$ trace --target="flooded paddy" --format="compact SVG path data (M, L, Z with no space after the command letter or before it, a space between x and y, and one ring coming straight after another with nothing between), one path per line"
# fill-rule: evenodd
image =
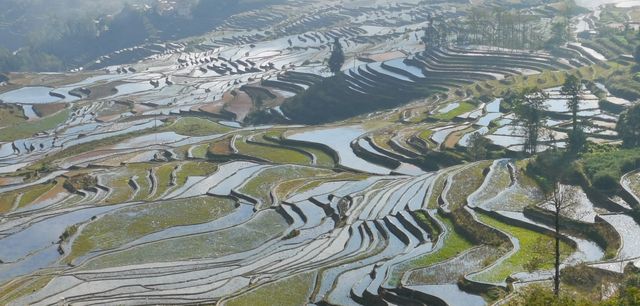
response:
M238 15L191 45L181 42L140 61L79 74L5 92L0 99L17 107L28 132L0 143L0 290L17 288L18 294L0 298L0 304L19 305L66 304L169 304L202 303L228 305L259 302L273 303L273 296L297 303L349 305L398 304L399 297L416 304L436 300L451 305L486 305L492 302L457 284L462 277L475 284L506 285L511 275L521 281L549 279L549 264L527 271L526 261L550 241L549 226L529 218L527 208L547 209L544 195L526 170L527 159L517 153L525 144L524 130L499 93L527 82L549 88L547 132L553 132L558 144L544 139L539 150L565 146L570 115L565 96L560 95L555 70L579 71L585 76L615 69L589 63L603 55L587 44L578 45L574 56L474 45L427 49L420 39L431 15L453 22L467 11L464 5L443 3L417 5L384 1L359 1L342 5L326 2L302 3L292 6L286 3ZM347 107L352 100L372 101L381 94L393 99L417 90L422 94L418 99L376 108L373 112L331 124L305 125L283 103L332 75L324 63L337 36L346 52L344 97L337 99ZM610 214L578 186L563 186L578 193L577 208L564 217L591 227L602 219L620 234L623 244L614 260L635 261L640 254L634 238L639 235L637 222L625 214ZM618 114L605 109L594 95L585 91L578 116L595 124L587 130L591 138L606 143L618 141L615 129ZM567 235L563 264L605 265L605 251L588 235ZM491 142L489 160L475 162L467 150L475 131ZM470 239L476 231L503 233L499 242ZM622 186L637 195L637 173L623 177ZM597 85L611 103L626 108L631 102L614 98L602 84ZM37 281L39 286L19 282L22 278ZM364 4L368 10L353 9Z
M6 103L19 104L41 104L52 103L57 102L63 99L52 95L50 93L53 88L47 87L37 86L32 87L25 87L15 90L0 94L0 99Z

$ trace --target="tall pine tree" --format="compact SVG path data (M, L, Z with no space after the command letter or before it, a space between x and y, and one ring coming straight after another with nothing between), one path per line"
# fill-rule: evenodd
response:
M578 115L580 108L580 104L582 97L582 81L573 75L568 75L561 89L561 94L567 98L566 104L572 115L572 130L568 140L569 142L569 148L572 153L576 153L580 152L586 143L586 136L583 129L583 123L579 121Z
M333 46L331 55L329 59L328 64L330 70L334 75L340 72L343 65L345 61L345 58L343 50L338 38L335 38L335 40Z

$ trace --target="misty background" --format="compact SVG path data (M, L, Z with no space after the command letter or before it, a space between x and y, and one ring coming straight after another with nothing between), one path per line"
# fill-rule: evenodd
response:
M142 44L174 40L205 33L220 25L229 17L240 12L278 3L285 0L94 0L0 0L0 72L21 71L61 71L87 64L108 53Z

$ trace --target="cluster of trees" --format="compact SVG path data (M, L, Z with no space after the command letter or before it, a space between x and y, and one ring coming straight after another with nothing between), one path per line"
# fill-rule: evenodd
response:
M582 152L586 144L586 135L584 131L585 121L578 116L583 92L582 81L573 75L568 75L561 89L561 94L566 97L566 105L571 114L571 129L568 133L567 145L567 151L558 158L554 158L551 163L540 163L536 166L544 165L546 174L540 184L547 195L547 202L551 205L554 218L553 228L555 232L554 255L554 292L557 297L560 293L560 273L561 253L560 249L561 233L561 217L577 203L575 194L562 186L561 182L567 181L573 157ZM505 101L511 105L516 117L515 123L518 128L522 129L525 140L523 150L530 155L535 155L538 151L545 132L550 130L546 125L547 117L547 107L545 103L549 97L541 88L527 88L518 93L512 92L506 95ZM484 149L488 143L479 135L473 135L469 151L475 159L487 153ZM549 132L549 138L551 143L555 142L552 132Z
M524 152L530 155L534 155L537 153L542 141L546 138L550 146L555 146L556 140L553 134L546 125L548 117L548 108L545 102L550 98L542 89L535 87L531 87L518 92L509 91L504 98L505 102L512 106L517 119L515 120L516 128L522 129L525 140L524 145ZM574 75L568 75L561 89L561 94L567 98L566 105L571 114L571 129L568 134L567 144L569 152L576 154L582 151L586 143L586 135L584 129L587 123L584 119L578 116L581 100L584 93L583 88L582 81Z
M430 18L429 24L425 29L425 34L422 39L427 47L441 47L453 44L465 45L470 44L485 45L516 49L539 49L545 46L544 32L538 15L525 15L518 11L508 11L498 7L491 10L480 7L473 7L463 23L457 20L446 20L439 18Z

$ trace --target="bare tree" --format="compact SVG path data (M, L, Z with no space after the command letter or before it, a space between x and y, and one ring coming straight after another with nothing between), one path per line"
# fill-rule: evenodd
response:
M560 263L561 257L560 244L561 232L560 225L561 217L568 214L571 210L575 208L577 202L576 199L576 193L571 189L564 186L558 182L556 182L547 199L548 203L551 207L554 217L554 229L555 249L554 253L555 259L554 265L555 269L554 278L554 292L557 297L560 291Z

